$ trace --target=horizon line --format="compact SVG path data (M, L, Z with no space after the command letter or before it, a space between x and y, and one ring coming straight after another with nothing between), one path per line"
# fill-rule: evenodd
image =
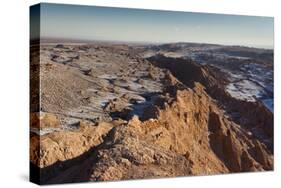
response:
M206 42L186 41L169 41L165 42L155 41L139 41L125 40L121 40L101 39L88 39L76 38L72 38L54 37L43 36L39 38L30 38L31 41L38 40L61 40L65 42L68 40L73 43L84 43L99 42L103 42L122 43L149 44L164 44L183 43L191 43L200 44L213 45L235 47L242 47L253 48L269 50L274 50L274 44L273 46L269 45L262 45L242 44L232 44L212 43ZM58 41L53 41L56 42L60 42Z

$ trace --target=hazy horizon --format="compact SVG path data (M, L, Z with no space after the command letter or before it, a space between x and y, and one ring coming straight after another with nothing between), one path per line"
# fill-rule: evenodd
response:
M235 45L273 49L274 45L274 20L272 17L246 16L218 14L167 11L139 9L118 8L91 6L57 4L41 3L41 19L40 36L44 38L56 38L91 41L97 40L106 41L153 43L165 43L184 42L205 43L227 45Z

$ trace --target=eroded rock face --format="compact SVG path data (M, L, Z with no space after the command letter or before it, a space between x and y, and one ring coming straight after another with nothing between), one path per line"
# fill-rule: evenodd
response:
M261 143L256 139L250 136L238 125L226 118L222 112L204 91L202 85L196 84L195 88L191 90L178 91L176 97L176 101L172 103L169 107L164 110L161 110L158 120L166 129L171 138L170 149L182 154L188 153L188 157L194 164L193 168L195 174L207 173L206 169L213 169L209 173L230 172L261 170L261 169L266 170L272 169L273 163L270 151L267 150L265 145ZM268 159L266 162L262 160L252 152L259 145L264 157ZM167 142L163 145L167 146Z
M206 67L202 67L192 62L176 59L160 59L163 64L155 63L151 64L133 54L127 53L128 49L123 46L113 48L101 47L94 48L96 55L87 52L93 51L93 47L89 46L78 48L82 55L78 58L72 53L72 61L65 64L58 61L65 56L70 57L69 48L59 46L54 50L59 55L54 62L48 62L53 66L42 68L43 71L53 70L54 76L59 76L50 78L45 73L45 84L42 96L43 108L53 112L45 112L40 115L31 113L31 127L41 129L60 128L63 121L74 122L75 128L49 132L40 136L34 133L30 135L31 141L30 152L31 162L40 169L41 184L92 181L109 181L116 180L215 174L238 172L273 170L273 114L257 103L249 103L232 98L224 90L224 80L220 80ZM81 74L79 67L86 66L82 63L75 65L81 59L92 63L89 57L94 56L95 66L104 66L100 59L109 57L104 56L108 49L113 59L122 61L122 68L127 66L126 61L129 61L131 75L125 75L123 70L115 70L117 74L121 74L122 78L109 74L99 74L98 69L93 69L87 74ZM227 109L243 114L240 119L229 113ZM63 96L51 95L52 91L57 94L63 92ZM60 74L59 69L67 71L64 75ZM96 119L101 114L106 117ZM135 65L141 62L140 69ZM41 119L40 127L36 126ZM102 69L107 71L108 65ZM260 138L258 133L263 133ZM97 86L101 88L92 89ZM112 61L110 65L115 65ZM258 114L258 118L253 117Z
M40 167L46 167L60 161L62 162L68 159L72 159L88 151L88 157L79 162L73 160L72 164L68 168L64 168L62 172L51 178L47 179L45 183L60 182L70 182L74 179L78 179L86 181L105 181L138 178L167 177L191 175L199 175L249 171L273 170L273 161L272 154L266 149L265 145L250 136L236 124L226 118L222 112L204 90L202 84L196 83L194 89L187 89L177 92L175 96L170 96L170 99L164 107L158 109L157 117L144 121L140 121L136 115L129 121L114 126L112 123L100 124L96 126L84 126L77 132L68 132L52 133L43 137L40 141L41 145L40 152L41 160L37 161ZM95 147L95 151L90 150L91 147ZM85 173L80 174L80 171L85 171Z
M187 159L182 155L165 150L165 148L158 147L145 140L143 131L140 124L131 123L125 126L115 127L109 134L104 146L105 149L99 150L97 157L97 163L93 166L90 179L92 181L104 181L126 179L153 178L154 177L168 177L189 175L191 174L190 165Z
M245 128L261 141L273 152L273 113L268 109L259 101L244 101L233 97L227 92L225 88L228 82L227 76L218 69L214 67L207 65L202 66L197 64L191 60L188 60L180 58L174 58L168 57L161 55L157 55L152 57L148 58L153 64L159 67L169 70L172 74L176 76L179 81L188 87L194 87L194 84L197 82L201 83L205 88L206 92L214 99L215 99L220 106L231 119L231 120Z
M76 157L82 154L87 151L92 147L96 146L102 142L102 137L112 128L112 124L106 123L100 123L97 125L93 125L85 123L82 123L79 131L67 131L55 132L51 134L40 136L34 134L31 136L31 140L38 140L36 141L31 141L31 161L41 168L49 166L53 164L58 161L63 161L71 159ZM35 155L38 148L39 150L40 156ZM40 143L40 148L38 147Z

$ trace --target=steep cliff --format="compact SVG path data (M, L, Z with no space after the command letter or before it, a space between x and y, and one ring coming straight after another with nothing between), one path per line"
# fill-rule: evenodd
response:
M228 82L226 75L213 67L206 65L200 65L192 61L179 58L170 58L163 56L156 56L146 59L126 53L111 47L95 48L88 47L83 49L78 59L74 55L71 64L60 64L60 54L68 55L71 48L67 51L60 49L55 62L45 57L52 68L42 69L44 74L42 78L43 86L43 107L40 112L32 112L31 117L30 152L31 166L39 171L41 184L92 181L108 181L126 179L134 179L196 175L200 175L273 170L273 113L258 101L254 102L245 101L234 98L225 91L225 86ZM87 67L79 61L80 58L88 66L93 63L97 68L86 74L79 69ZM111 68L120 76L107 72L111 65L117 66ZM104 66L100 60L106 60L107 65L98 71L98 66ZM107 59L106 53L111 54L112 62ZM123 71L127 66L131 70ZM116 65L115 61L123 63ZM89 50L95 50L94 54ZM65 70L65 74L60 73Z
M43 177L43 183L52 183L86 181L104 181L137 178L167 177L191 175L198 175L253 171L273 170L273 156L266 146L240 126L224 115L224 111L219 108L216 103L206 92L204 86L196 82L193 88L187 88L170 74L167 83L167 94L159 96L159 103L153 110L154 117L141 122L137 116L128 121L122 120L96 124L82 123L81 127L76 131L57 132L41 136L40 141L40 157L34 154L38 146L33 146L31 150L32 162L40 166ZM37 138L33 135L32 139Z

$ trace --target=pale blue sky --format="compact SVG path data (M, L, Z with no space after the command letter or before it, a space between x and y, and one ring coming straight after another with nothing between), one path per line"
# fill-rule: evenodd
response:
M273 46L274 24L273 18L269 17L243 16L181 12L169 11L144 10L140 9L111 8L90 6L86 6L51 4L42 3L41 6L41 37L47 37L66 38L90 40L105 40L143 42L190 42L211 43L233 45L242 45L258 47L265 47L272 48Z

